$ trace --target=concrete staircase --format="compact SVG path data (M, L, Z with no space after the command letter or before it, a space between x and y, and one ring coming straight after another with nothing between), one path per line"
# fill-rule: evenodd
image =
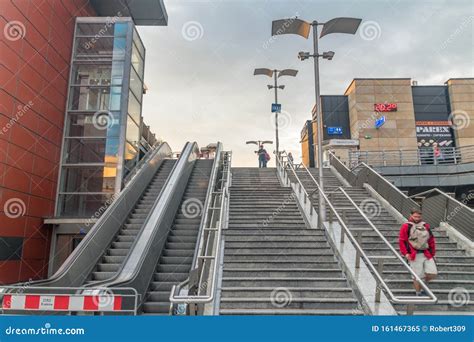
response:
M172 227L167 238L166 244L158 263L143 305L143 314L168 315L170 310L170 306L169 297L172 286L184 281L188 277L194 254L204 204L210 176L213 164L213 160L197 160L192 172Z
M474 257L470 256L454 242L450 240L445 231L435 227L433 231L437 244L436 260L439 274L436 280L429 283L429 287L439 299L437 304L431 305L418 305L414 314L474 314L474 306ZM343 187L356 204L364 211L371 221L382 233L398 252L398 237L401 224L375 199L370 194L365 188ZM414 295L411 277L399 262L394 260L385 260L383 276L395 295ZM356 209L345 209L351 206L349 200L340 192L335 192L332 201L341 216L345 212L345 222L356 237L356 228L370 227ZM364 232L361 239L362 245L367 254L372 257L375 264L378 256L386 256L393 255L375 232ZM342 186L330 169L325 169L326 184L325 189L329 192L337 186ZM296 172L308 193L316 187L305 171L301 170ZM406 306L394 305L398 312L402 313L406 312ZM310 169L317 180L317 169ZM466 303L463 305L459 305L461 301Z
M165 159L157 171L154 177L144 192L142 196L138 201L120 231L106 251L101 259L89 277L87 283L109 279L117 272L129 252L131 247L142 227L151 209L153 204L165 183L175 163L174 159Z
M275 169L233 168L230 195L229 227L225 232L224 260L219 311L221 315L288 314L315 315L357 315L363 313L355 296L339 266L322 230L308 229L290 188L281 187Z

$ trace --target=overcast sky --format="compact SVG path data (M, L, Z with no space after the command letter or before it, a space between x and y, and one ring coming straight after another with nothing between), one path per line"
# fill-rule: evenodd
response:
M143 113L146 123L176 151L181 150L186 141L197 141L201 147L220 140L226 150L233 150L233 166L256 166L256 158L251 147L244 144L246 140L275 139L273 116L270 109L274 94L265 87L272 81L264 76L253 76L253 70L258 67L282 69L293 68L300 70L297 77L280 78L286 88L278 94L283 109L280 134L280 147L292 152L298 161L301 155L300 133L305 121L311 118L310 111L314 103L314 81L312 59L302 62L297 59L298 51L311 51L312 42L299 36L288 35L271 38L271 20L296 16L305 20L326 21L334 17L361 17L363 21L356 36L336 34L326 36L320 42L320 51L334 50L336 54L332 61L321 60L321 94L343 94L352 78L408 77L418 81L419 85L442 84L449 78L474 76L474 63L474 2L470 0L439 0L423 1L403 0L353 1L331 0L224 0L208 1L164 0L170 21L166 27L138 27L146 48L145 82L149 90L145 96Z

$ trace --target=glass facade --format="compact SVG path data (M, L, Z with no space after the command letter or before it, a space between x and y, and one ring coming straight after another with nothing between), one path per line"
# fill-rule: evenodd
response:
M69 87L69 94L66 115L56 216L69 217L87 217L94 214L106 201L121 190L122 180L138 161L142 123L141 110L142 106L145 50L131 18L120 18L113 24L105 18L77 18Z

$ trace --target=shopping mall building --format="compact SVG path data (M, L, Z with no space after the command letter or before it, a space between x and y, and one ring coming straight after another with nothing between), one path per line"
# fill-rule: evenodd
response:
M101 207L108 204L122 188L124 180L140 159L156 142L155 136L144 123L141 112L143 96L146 89L144 79L145 48L134 25L167 25L167 14L162 0L121 1L117 0L55 0L33 1L2 0L0 4L0 190L0 283L9 283L46 277L57 265L48 265L50 253L54 253L56 246L61 244L64 255L54 258L59 266L91 225L83 224Z
M323 160L327 160L329 153L334 153L350 167L354 167L361 162L365 162L392 179L396 185L407 190L418 191L425 187L447 187L447 191L463 193L473 188L474 162L474 78L455 78L447 80L443 85L419 85L409 78L359 78L352 81L343 95L322 96L323 138ZM302 162L308 166L314 166L317 161L317 134L316 115L312 114L314 119L306 121L301 132Z

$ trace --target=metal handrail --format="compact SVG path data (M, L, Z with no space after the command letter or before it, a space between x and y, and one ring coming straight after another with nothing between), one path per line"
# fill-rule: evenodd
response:
M408 196L411 198L422 197L426 197L425 195L436 192L437 193L445 197L449 200L457 204L474 213L474 209L469 207L469 206L453 197L450 196L437 188L435 188L428 190L414 195Z
M413 208L420 209L419 204L414 201L405 194L397 187L393 183L389 182L386 178L382 176L370 166L363 162L360 163L350 171L335 154L329 151L329 159L331 164L335 163L338 166L335 166L336 170L340 171L341 166L346 174L342 174L343 177L347 179L352 186L360 184L359 176L360 178L360 172L356 174L354 170L361 167L369 172L376 177L379 182L381 182L387 186L402 199L401 208L395 208L403 215L408 217L409 212L404 212L404 208L408 210ZM379 189L374 189L383 197L388 200L390 199L386 197L384 193L380 193ZM367 182L370 186L377 187L377 185L371 184ZM369 181L369 175L367 175L367 181Z
M428 291L429 299L422 297L417 297L395 296L386 283L375 266L372 263L370 259L343 220L332 203L324 193L317 182L315 182L316 188L322 196L339 223L344 232L341 231L341 236L345 233L360 256L376 279L378 285L377 290L381 287L384 289L391 302L398 304L407 304L407 305L436 303L438 298L425 286ZM300 187L303 186L292 165L288 163L289 168L291 169L297 180ZM286 173L286 168L282 166L281 162L278 160L279 156L277 156L277 167L280 167L283 173ZM311 201L312 201L312 198L307 198ZM318 218L318 222L320 222L319 217ZM305 194L308 193L304 190Z
M396 250L384 236L375 225L374 225L363 211L353 200L341 186L337 189L343 193L343 194L350 202L358 212L382 240L385 244L390 250L409 272L421 286L429 296L434 300L433 303L437 301L436 297L424 282L419 277L406 262L404 259Z
M217 227L206 227L202 230L209 229L216 233L215 245L215 252L210 255L207 255L207 249L202 249L204 254L197 256L197 260L203 260L205 264L209 260L213 261L213 270L211 278L210 287L206 286L206 290L210 288L207 295L179 295L180 291L190 282L189 278L182 282L176 285L173 285L169 299L172 304L203 304L213 302L215 295L215 290L217 282L217 277L219 258L220 256L222 231L224 224L224 217L229 198L229 191L231 160L232 152L221 152L226 154L227 159L223 159L223 173L225 177L221 183L221 190L213 193L221 197L221 202L219 207L213 207L207 208L211 211L219 211L219 222ZM203 288L201 285L204 280L200 275L198 291ZM202 265L202 270L205 268Z
M206 194L205 200L202 211L203 213L200 224L200 230L198 236L198 240L196 241L196 245L194 254L191 266L191 270L197 267L196 266L198 252L201 248L202 244L202 236L204 233L203 227L204 227L206 222L207 222L211 198L213 198L212 193L216 186L216 182L219 166L221 162L222 148L222 143L218 142L217 145L213 167L211 172L210 179Z
M438 147L442 155L442 159L435 156L432 148L425 148L406 150L393 150L371 151L348 151L348 161L350 165L354 161L359 162L363 160L377 166L394 166L429 165L446 165L470 163L474 162L474 145L469 146L455 147Z

